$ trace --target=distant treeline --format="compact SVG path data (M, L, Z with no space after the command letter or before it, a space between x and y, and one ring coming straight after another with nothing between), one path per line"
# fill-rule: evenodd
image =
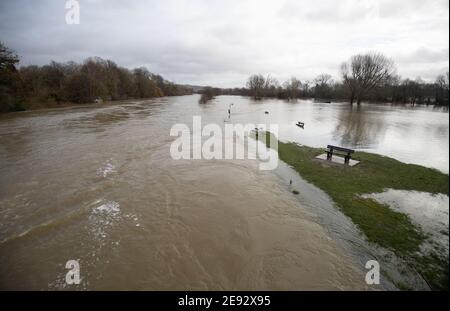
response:
M428 83L419 78L414 80L403 79L397 74L393 61L378 53L369 53L362 55L355 55L341 65L341 79L337 82L330 74L321 74L314 79L301 81L294 77L282 84L269 75L266 77L260 74L253 75L248 79L246 88L221 89L217 88L206 88L202 93L208 93L209 97L217 95L236 95L249 96L259 99L266 97L284 99L311 98L324 101L333 100L347 100L351 102L372 101L423 104L449 105L449 72L438 76L434 82Z
M172 83L142 67L131 70L117 65L112 61L99 58L89 58L81 64L73 62L61 63L53 62L44 66L28 66L17 68L19 57L0 42L0 112L18 111L40 107L53 107L71 103L89 103L101 100L121 100L137 98L149 98L193 94L192 88ZM430 83L418 78L414 80L404 79L397 75L394 62L380 53L357 54L341 65L341 78L335 81L330 74L321 74L314 79L301 81L294 77L282 84L272 77L259 74L250 76L245 88L226 89L207 87L201 91L200 103L206 103L217 95L234 95L251 96L256 99L267 97L283 99L312 98L325 101L334 100L347 100L351 103L365 101L399 102L403 103L449 105L449 72L439 75L434 82Z
M41 106L53 107L67 103L89 103L101 100L122 100L136 98L149 98L165 96L172 96L192 94L192 89L169 82L159 75L151 73L144 67L131 70L119 66L112 61L99 58L89 58L81 64L73 62L61 63L53 62L44 66L37 66L33 65L17 68L19 57L12 51L0 43L0 112L24 110Z
M213 99L215 96L220 95L225 95L226 93L226 91L222 89L210 87L206 87L198 93L202 94L201 95L199 102L200 104L204 104Z

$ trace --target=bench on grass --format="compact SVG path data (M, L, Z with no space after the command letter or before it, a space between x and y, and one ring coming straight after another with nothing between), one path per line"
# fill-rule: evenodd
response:
M356 151L351 149L336 146L330 145L328 145L327 148L327 160L331 160L334 153L344 155L345 157L345 164L349 164L351 157L351 155Z
M299 122L301 121L297 122L297 124L296 125L301 128L304 128L304 124L305 126L304 122Z

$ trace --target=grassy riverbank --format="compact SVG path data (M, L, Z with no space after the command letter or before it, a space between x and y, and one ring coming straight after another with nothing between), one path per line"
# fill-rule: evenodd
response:
M420 245L427 237L418 226L412 223L409 217L371 199L361 198L363 194L383 192L387 188L449 194L449 176L436 170L416 165L402 163L394 159L379 155L362 152L357 152L354 158L362 162L354 167L337 165L314 159L316 156L324 152L324 149L312 148L291 143L279 142L278 147L280 159L290 165L305 179L325 191L342 211L346 215L355 223L371 242L391 250L416 268L430 285L434 289L448 289L448 258L437 249L426 255L420 253ZM268 143L270 133L266 133Z

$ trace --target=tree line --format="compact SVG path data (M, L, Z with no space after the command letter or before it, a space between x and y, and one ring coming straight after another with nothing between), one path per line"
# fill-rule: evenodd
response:
M192 89L166 80L161 76L150 72L145 67L137 68L132 70L119 66L112 61L96 57L86 59L83 63L68 62L60 63L52 61L49 65L39 66L33 65L16 68L19 61L18 55L0 42L0 112L6 112L23 110L34 107L34 105L57 106L66 103L89 103L100 100L122 100L136 98L150 98L166 96L174 96L192 94Z
M320 100L347 100L351 103L360 104L362 100L373 101L394 102L418 104L424 104L449 105L449 72L438 76L434 82L426 82L419 78L414 80L401 78L396 72L396 66L392 60L379 53L357 54L341 65L340 72L341 76L339 81L334 80L330 74L322 74L311 80L301 81L294 77L281 84L275 79L269 75L266 77L260 74L256 74L249 77L245 88L223 89L221 93L226 94L252 96L255 100L265 97L274 97L282 99L313 98Z
M166 80L161 76L150 72L144 67L132 69L121 67L112 61L96 57L86 59L83 63L68 62L64 63L52 62L43 66L30 65L17 68L19 56L0 42L0 112L17 111L35 107L35 105L56 106L66 103L88 103L100 100L122 100L136 98L149 98L193 94L192 88L175 84ZM234 88L226 89L207 87L203 89L199 103L205 103L218 95L237 95L250 96L256 99L270 97L282 99L313 98L324 101L335 100L346 100L360 104L362 100L422 104L449 105L449 72L438 76L434 82L426 82L419 78L413 80L401 78L396 72L394 61L379 53L356 54L340 66L340 80L334 80L330 74L320 74L315 79L301 81L294 77L282 84L270 75L255 74L250 76L244 88Z

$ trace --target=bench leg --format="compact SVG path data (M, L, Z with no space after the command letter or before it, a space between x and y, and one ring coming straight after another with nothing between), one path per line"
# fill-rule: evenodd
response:
M345 156L345 164L347 164L348 165L350 160L350 156Z
M327 151L327 160L331 160L332 158L332 152Z

